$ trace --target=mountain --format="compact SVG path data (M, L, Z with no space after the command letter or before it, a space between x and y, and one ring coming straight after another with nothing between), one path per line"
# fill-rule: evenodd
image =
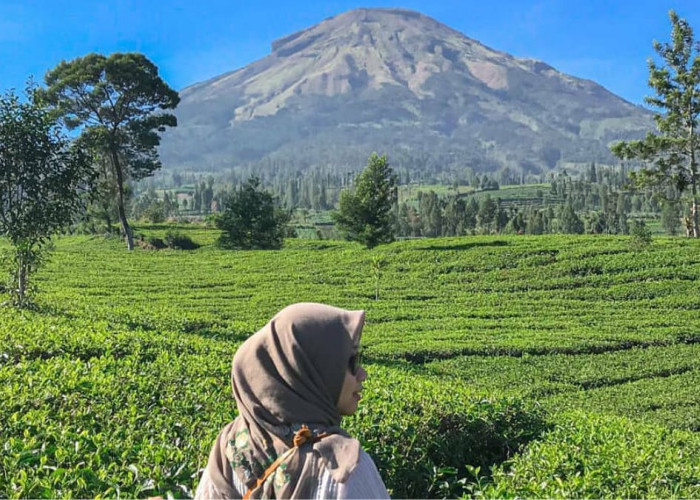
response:
M507 166L517 171L538 173L559 166L588 162L613 163L608 145L616 140L638 138L654 127L650 113L618 97L592 81L563 74L542 61L517 58L487 47L419 12L400 9L356 9L328 19L316 25L273 42L271 54L247 66L183 89L177 113L179 127L166 133L159 153L167 168L211 171L245 165L252 169L361 168L371 152L387 153L391 164L398 169L436 171L467 166L480 171L494 171Z

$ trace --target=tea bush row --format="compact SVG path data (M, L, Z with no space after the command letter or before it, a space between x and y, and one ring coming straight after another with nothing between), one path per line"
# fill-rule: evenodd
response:
M700 344L672 344L587 355L558 355L511 357L507 356L492 357L470 356L428 363L425 369L440 376L473 384L490 391L537 399L551 409L585 408L589 410L627 416L668 426L696 430L700 429L700 399L694 391L700 375Z
M36 276L41 290L39 310L20 313L0 308L0 397L9 403L0 407L0 441L3 445L0 497L61 497L191 495L215 434L234 414L229 386L230 360L236 346L286 304L301 301L318 301L368 311L364 341L371 373L360 414L346 422L375 458L394 496L652 496L695 495L695 433L677 434L639 422L689 429L697 429L697 362L699 241L658 238L645 252L631 252L624 237L474 237L400 242L368 251L348 242L288 240L285 250L272 252L225 252L214 248L215 231L186 228L185 232L203 246L195 251L124 252L122 241L78 236L59 239L51 263ZM384 261L378 284L369 266L375 255ZM635 489L626 480L637 477L639 469L650 475ZM625 449L650 457L643 468ZM583 409L578 423L560 412ZM169 227L144 228L157 238ZM576 455L575 470L569 471L568 455ZM667 465L673 453L680 454L677 465ZM645 439L661 451L650 455ZM579 439L578 451L568 443Z
M624 418L612 418L577 412L561 416L555 428L538 441L530 444L525 451L497 469L493 475L493 482L484 487L483 496L494 498L514 497L533 498L697 498L700 493L700 436L695 433L667 429L660 426L639 425Z
M0 479L0 489L10 498L51 498L133 496L170 493L175 496L191 496L215 435L224 423L235 416L228 382L231 356L236 346L222 341L191 338L176 343L173 335L148 332L116 332L119 338L132 340L117 351L113 344L100 353L89 342L61 352L41 350L17 351L0 366L0 398L7 403L0 410L0 437L3 442L2 468L5 473ZM436 470L452 467L464 470L464 464L475 464L487 468L505 460L542 432L544 425L541 409L514 398L482 397L466 387L445 387L437 377L427 378L403 369L371 367L363 409L347 425L376 459L388 485L395 496L426 497L436 492ZM115 331L105 330L102 337L106 342ZM31 333L25 330L22 340L27 344ZM8 350L9 343L6 337L1 348Z

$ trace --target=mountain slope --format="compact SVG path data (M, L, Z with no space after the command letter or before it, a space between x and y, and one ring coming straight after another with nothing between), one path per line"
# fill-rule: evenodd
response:
M354 9L272 43L272 54L243 68L184 89L178 111L179 126L165 136L160 155L167 166L212 170L250 163L259 167L302 169L313 166L328 168L358 168L372 151L386 152L394 166L411 170L438 170L463 166L490 171L506 166L528 172L537 172L568 163L613 160L607 148L610 141L640 137L653 126L649 113L619 98L596 83L563 74L541 61L517 58L489 48L418 12L396 9Z

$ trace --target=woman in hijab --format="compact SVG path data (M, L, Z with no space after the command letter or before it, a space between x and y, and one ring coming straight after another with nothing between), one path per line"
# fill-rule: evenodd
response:
M234 356L232 370L232 385L239 416L221 431L214 444L195 495L195 499L229 498L388 498L388 493L371 458L362 450L358 441L347 434L340 426L342 416L353 414L357 409L367 372L360 366L359 344L364 321L364 311L350 311L322 304L302 303L286 307L267 324L243 343Z

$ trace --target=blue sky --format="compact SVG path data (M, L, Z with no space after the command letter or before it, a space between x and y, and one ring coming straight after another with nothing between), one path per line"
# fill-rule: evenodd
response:
M92 52L141 51L158 66L163 77L173 88L178 89L243 66L268 54L273 40L317 23L326 18L357 7L402 7L420 11L488 46L517 56L540 59L566 73L594 80L634 104L642 104L644 95L648 95L646 59L653 55L652 40L668 41L670 32L668 10L672 8L690 23L700 39L700 0L539 0L406 0L362 1L268 0L249 1L227 0L128 0L107 2L80 0L0 0L0 93L10 88L21 89L30 74L41 82L44 74L62 60L69 60Z

